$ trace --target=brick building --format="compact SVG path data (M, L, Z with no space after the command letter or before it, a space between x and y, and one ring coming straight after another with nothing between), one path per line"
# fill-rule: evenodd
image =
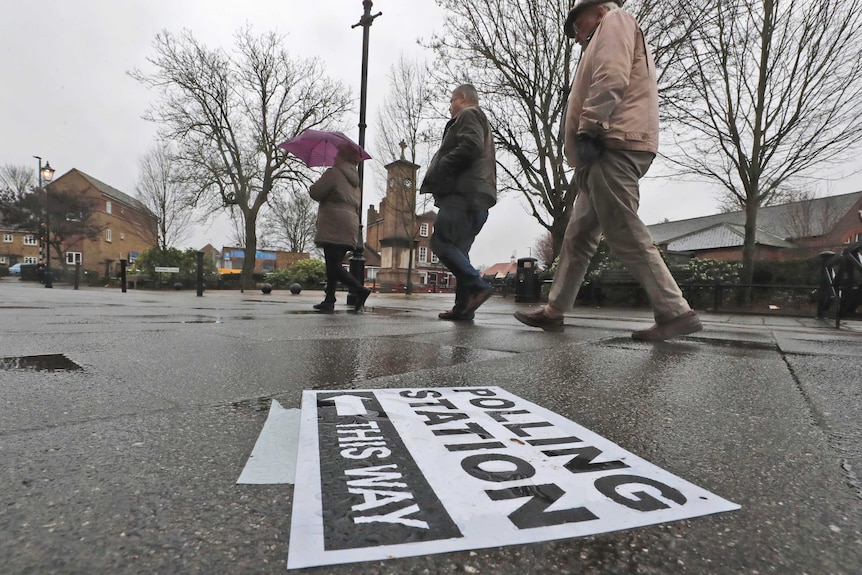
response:
M758 210L755 255L755 260L772 260L785 261L811 258L823 251L839 251L849 244L862 240L862 192L844 194L763 207ZM654 242L662 247L671 256L741 262L744 237L745 211L736 211L648 226Z
M62 238L59 254L52 241L51 254L51 265L55 270L66 269L80 262L81 269L105 276L118 276L122 258L132 263L138 254L157 244L157 217L140 201L76 169L72 169L45 186L49 199L53 196L56 202L63 196L73 198L78 206L86 206L88 217L82 222L80 213L67 213L64 218L59 217L56 203L51 207L51 238ZM15 230L2 230L2 242L0 246L0 264L5 259L10 265L17 262L40 263L44 251L35 232ZM85 228L93 233L77 232Z
M415 291L433 291L455 287L455 278L439 261L430 248L430 241L437 212L429 210L416 214L416 173L419 166L402 158L387 165L387 194L376 209L372 204L368 208L366 218L366 285L373 285L385 291L393 290L399 291L404 288L409 274ZM412 264L410 259L412 246Z

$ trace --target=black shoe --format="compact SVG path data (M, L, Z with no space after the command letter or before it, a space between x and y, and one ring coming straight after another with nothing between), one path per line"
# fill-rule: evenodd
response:
M320 303L312 306L312 307L319 312L324 313L334 313L334 302L324 301Z
M354 310L358 312L362 309L365 303L372 291L370 288L363 288L356 293L356 301L354 306Z
M464 310L464 315L472 314L486 301L491 297L494 291L493 287L489 287L484 289L480 289L472 293Z
M464 313L453 308L454 309L438 313L438 318L442 320L451 321L471 321L474 319L474 315L472 312L468 314Z

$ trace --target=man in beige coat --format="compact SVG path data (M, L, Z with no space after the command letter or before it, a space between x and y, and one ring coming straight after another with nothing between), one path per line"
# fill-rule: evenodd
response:
M646 174L658 149L659 113L655 64L638 23L631 15L620 8L621 0L581 0L570 10L563 31L583 48L572 86L566 114L564 150L568 163L575 168L574 181L579 191L562 245L557 272L550 292L548 305L533 312L516 312L515 317L524 324L550 331L563 330L563 313L571 309L602 234L615 254L645 290L653 309L655 326L631 333L634 339L656 341L689 334L703 329L700 320L686 301L653 242L648 230L637 214L639 203L639 180Z

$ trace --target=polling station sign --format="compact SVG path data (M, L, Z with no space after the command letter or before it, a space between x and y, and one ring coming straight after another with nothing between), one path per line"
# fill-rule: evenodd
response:
M304 391L287 569L421 555L569 538L643 526L738 509L739 506L667 472L564 417L496 387Z

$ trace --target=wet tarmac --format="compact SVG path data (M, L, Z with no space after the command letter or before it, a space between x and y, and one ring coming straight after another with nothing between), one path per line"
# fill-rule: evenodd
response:
M742 506L738 511L583 538L296 571L312 573L475 573L512 575L534 573L855 574L862 561L862 323L845 321L837 331L830 321L776 316L702 314L706 329L694 336L657 344L631 341L628 333L651 324L649 311L576 307L567 317L564 333L545 333L519 324L511 313L530 306L494 296L478 312L474 323L439 322L436 313L452 306L451 294L372 294L363 313L354 313L340 301L334 314L311 313L322 293L204 293L73 289L56 284L53 290L7 278L0 280L0 479L0 573L283 573L287 557L293 486L235 484L260 432L272 398L287 408L298 408L302 389L333 389L495 385L571 419L662 468Z

